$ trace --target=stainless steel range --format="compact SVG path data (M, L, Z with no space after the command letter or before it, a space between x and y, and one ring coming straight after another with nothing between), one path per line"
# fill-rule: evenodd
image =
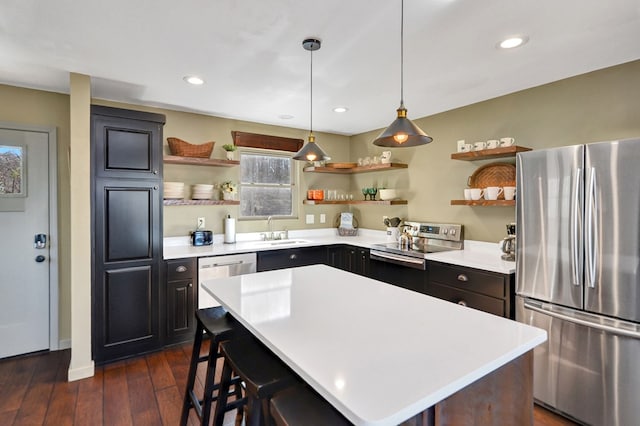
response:
M387 262L422 270L426 270L426 254L437 252L463 249L464 237L462 224L424 223L408 221L403 224L404 232L408 233L409 243L405 245L399 241L382 244L373 244L370 251L370 259Z

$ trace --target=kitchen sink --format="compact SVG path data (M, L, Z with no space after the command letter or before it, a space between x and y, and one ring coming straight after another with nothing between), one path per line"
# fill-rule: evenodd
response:
M248 246L259 248L266 247L276 247L289 246L293 246L301 244L310 243L310 240L298 239L287 239L283 240L272 240L251 242L247 242Z

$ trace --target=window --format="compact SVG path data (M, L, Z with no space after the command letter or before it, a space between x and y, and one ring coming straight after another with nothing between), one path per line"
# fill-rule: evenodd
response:
M240 152L240 218L264 218L269 216L288 217L294 217L294 164L290 155L282 154Z

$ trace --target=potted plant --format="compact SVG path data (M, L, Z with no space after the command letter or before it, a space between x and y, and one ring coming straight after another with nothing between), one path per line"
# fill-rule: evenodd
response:
M236 199L237 189L236 184L230 181L226 181L221 184L222 196L223 200L234 200Z
M226 156L227 160L234 160L234 153L237 149L237 147L233 144L225 144L222 146L225 151L226 151Z

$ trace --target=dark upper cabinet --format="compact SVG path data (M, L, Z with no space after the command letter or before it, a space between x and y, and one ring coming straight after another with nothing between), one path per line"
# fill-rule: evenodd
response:
M429 279L427 287L427 294L465 306L513 319L515 318L515 308L514 304L515 292L514 274L504 274L430 261L427 266L429 273Z
M96 177L140 178L154 178L162 176L162 128L165 121L163 115L99 106L92 106L92 139L94 167L93 172Z
M163 329L161 325L166 310L161 308L166 296L161 287L164 274L162 267L162 170L159 154L162 148L162 122L158 115L103 107L92 107L91 127L92 173L92 236L93 242L92 299L93 355L96 362L101 363L156 349L162 345Z

